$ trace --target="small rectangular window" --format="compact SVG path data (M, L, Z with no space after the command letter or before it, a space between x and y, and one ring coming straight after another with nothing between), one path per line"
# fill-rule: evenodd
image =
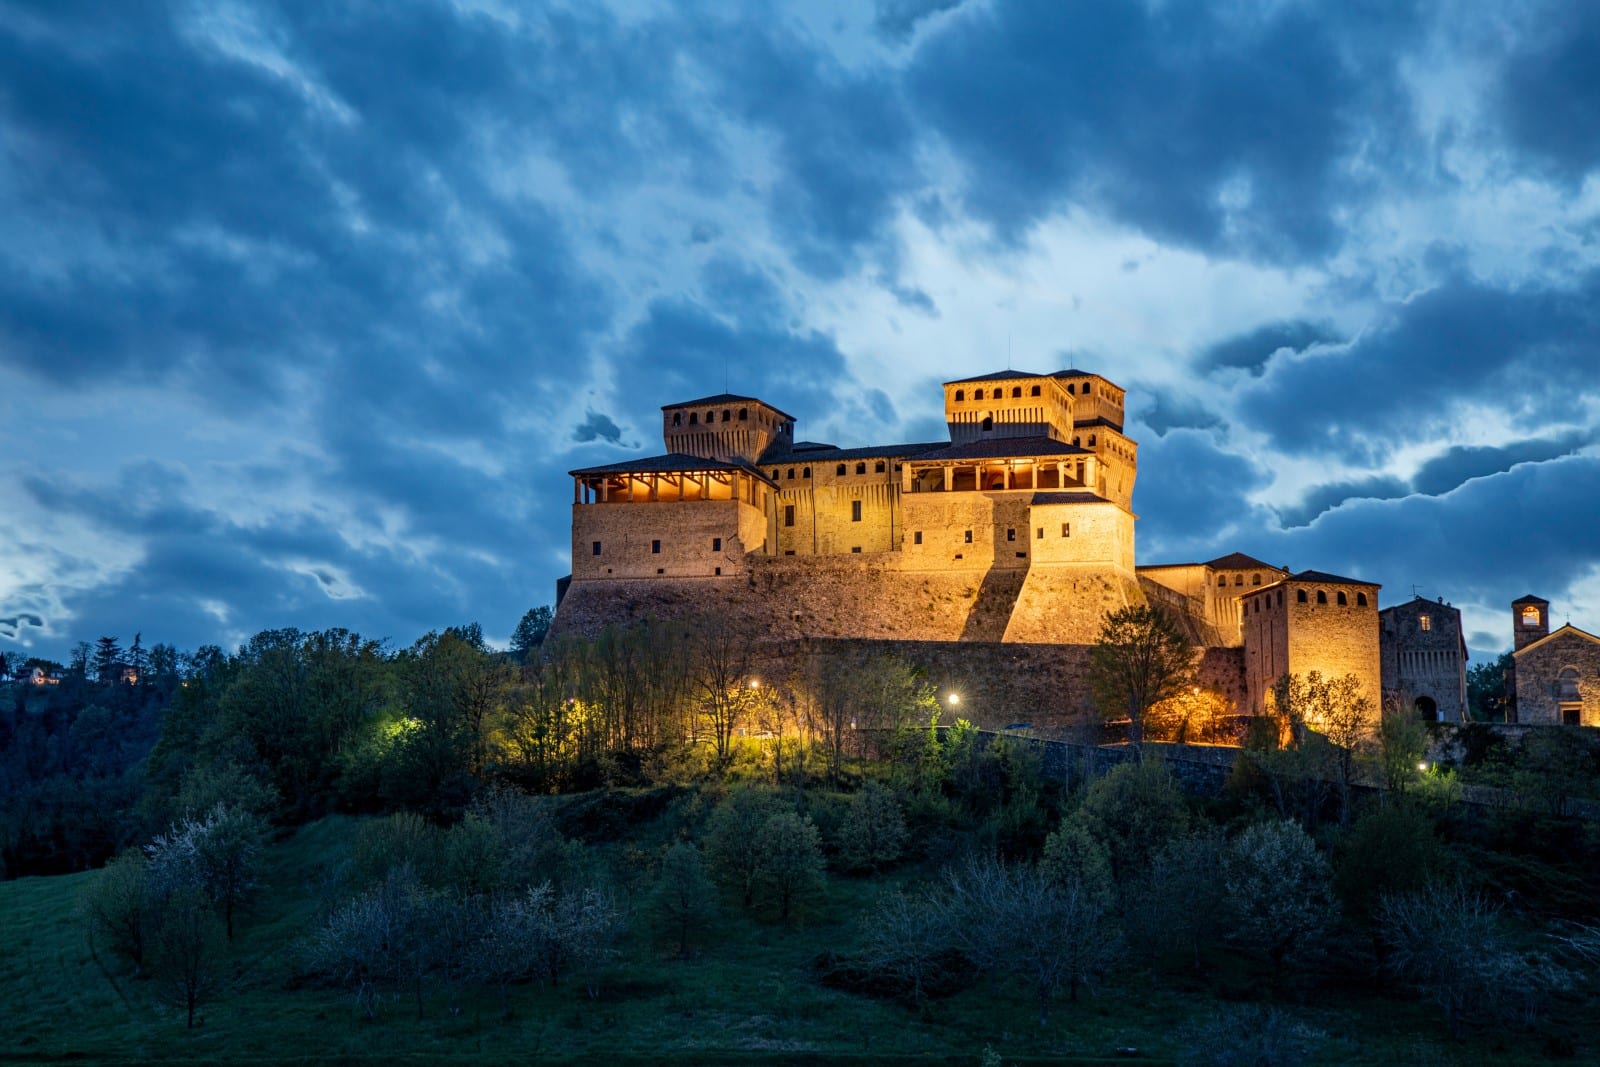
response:
M1036 539L1043 539L1044 535L1044 527L1039 527L1041 528L1037 528L1036 535Z
M712 551L722 551L722 538L712 538Z
M722 567L718 566L714 568L714 574L717 576L721 576L722 572Z
M1419 615L1419 623L1421 631L1431 631L1431 617L1426 614Z
M656 572L659 576L665 573L664 568L657 568Z
M862 552L862 548L859 546L855 546L850 550L854 554L858 554Z
M659 554L661 550L661 540L652 540L651 546L652 544L651 550L653 554Z
M601 555L602 551L602 544L599 540L592 543L592 555L597 556Z
M793 527L795 524L795 505L785 505L785 527Z
M973 543L973 532L967 529L964 533L964 542L969 544Z
M1070 536L1070 523L1064 522L1061 525L1061 537L1065 538Z
M1007 541L1015 541L1015 534L1016 532L1014 528L1007 528Z
M851 518L853 522L860 522L862 519L862 502L858 500L851 502Z
M795 550L786 550L784 553L785 556L795 556Z
M915 531L913 537L913 543L920 546L923 542L923 535L921 531Z

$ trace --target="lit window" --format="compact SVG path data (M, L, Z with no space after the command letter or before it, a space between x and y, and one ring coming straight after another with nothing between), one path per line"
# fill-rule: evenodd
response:
M1422 631L1431 631L1431 616L1427 614L1423 614L1419 616L1419 626Z
M969 544L973 542L973 534L971 530L966 530L964 533L964 542Z
M860 522L862 518L862 503L859 499L851 502L852 522Z
M1061 536L1065 538L1070 536L1070 523L1063 522L1061 528Z
M1521 609L1521 615L1522 625L1532 627L1537 627L1540 623L1540 616L1538 608L1533 605L1527 605Z

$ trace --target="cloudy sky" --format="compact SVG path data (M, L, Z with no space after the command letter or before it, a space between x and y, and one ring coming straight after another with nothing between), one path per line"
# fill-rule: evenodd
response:
M940 380L1002 369L1096 369L1129 390L1141 562L1206 559L1232 550L1383 582L1386 605L1420 592L1464 607L1476 658L1509 645L1509 600L1530 591L1551 599L1554 619L1600 631L1600 4L1229 1L1224 3L937 0L758 2L81 3L0 1L0 646L57 655L96 635L227 646L266 626L345 626L404 645L429 629L475 619L497 640L567 572L570 468L660 451L658 405L726 389L759 395L801 418L801 437L849 446L942 437Z

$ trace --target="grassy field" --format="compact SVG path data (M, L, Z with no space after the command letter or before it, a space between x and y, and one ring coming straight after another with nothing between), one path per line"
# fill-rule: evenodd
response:
M729 909L696 958L679 961L638 921L615 975L594 1000L579 986L517 988L512 1019L502 1021L494 995L473 989L431 988L420 1021L410 1001L393 1001L375 1023L358 1018L347 993L304 983L296 942L317 920L322 888L348 851L357 821L337 816L308 826L268 850L265 884L232 946L228 986L202 1010L203 1024L187 1031L181 1012L163 1004L149 982L109 978L92 957L76 907L77 894L94 873L0 883L0 1001L7 1017L0 1031L0 1061L305 1063L484 1062L647 1064L981 1063L987 1046L1007 1064L1126 1061L1116 1050L1135 1047L1144 1061L1168 1061L1200 1045L1247 1038L1218 1023L1246 1010L1218 995L1260 1000L1305 1030L1315 1063L1488 1063L1542 1059L1548 1037L1479 1034L1465 1042L1452 1042L1430 1006L1357 985L1300 993L1271 989L1266 976L1233 957L1194 990L1128 975L1075 1003L1058 1003L1048 1028L1040 1028L1028 991L980 981L921 1015L897 1003L836 991L817 982L812 962L824 950L849 951L857 917L895 879L830 879L828 895L787 926ZM1600 1052L1588 1039L1586 1020L1573 1019L1567 1041L1580 1060Z

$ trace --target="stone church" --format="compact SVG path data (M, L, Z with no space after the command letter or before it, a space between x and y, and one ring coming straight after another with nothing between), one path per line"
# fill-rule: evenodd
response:
M1512 602L1513 644L1513 665L1507 688L1514 697L1508 719L1519 723L1600 726L1600 638L1568 623L1551 633L1548 601L1531 594Z

